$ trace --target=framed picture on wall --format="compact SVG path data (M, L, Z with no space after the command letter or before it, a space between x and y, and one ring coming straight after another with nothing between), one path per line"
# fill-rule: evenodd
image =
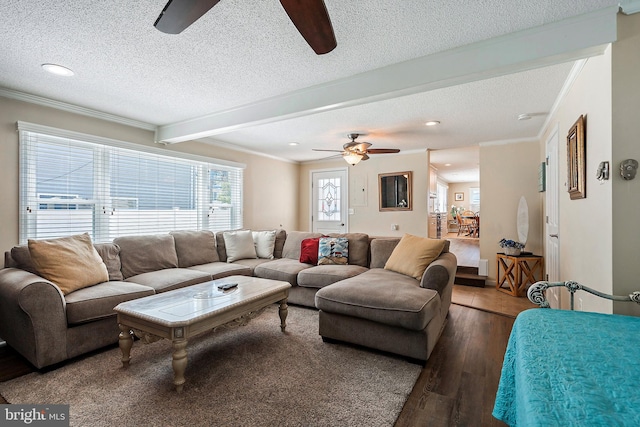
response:
M586 198L586 176L585 159L586 155L585 136L585 119L582 114L569 131L567 137L567 149L568 191L571 199L579 199Z
M455 199L455 201L464 201L464 193L462 192L456 192L454 193Z

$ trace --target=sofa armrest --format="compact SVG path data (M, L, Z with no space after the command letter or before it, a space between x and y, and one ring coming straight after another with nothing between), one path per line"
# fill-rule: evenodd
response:
M41 368L67 359L67 337L66 302L60 289L51 282L39 276L17 268L5 268L0 271L0 336L13 348L21 354L35 366Z
M457 267L457 257L452 253L448 252L444 252L427 267L421 279L420 286L424 288L436 290L442 298L447 290L447 289L452 288L456 273Z

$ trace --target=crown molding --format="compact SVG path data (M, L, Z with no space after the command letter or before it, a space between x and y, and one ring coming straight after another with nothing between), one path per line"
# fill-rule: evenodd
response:
M537 137L533 137L529 138L511 139L506 140L502 140L490 141L482 142L478 144L481 147L495 146L513 144L521 143L525 143L536 142L537 143L541 140Z
M18 91L11 89L0 87L0 96L7 98L52 108L77 114L104 120L142 129L146 130L155 131L157 127L156 125L123 117L76 105Z
M553 117L554 116L570 90L579 75L588 61L588 57L587 59L582 59L575 62L557 97L537 135L538 140L541 141Z
M628 1L622 1L620 4L620 9L625 15L629 15L640 12L640 1L634 0L630 0Z

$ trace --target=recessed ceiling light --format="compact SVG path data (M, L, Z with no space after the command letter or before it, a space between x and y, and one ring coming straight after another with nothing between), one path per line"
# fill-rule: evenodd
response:
M439 122L441 121L428 121L424 124L427 126L435 126L441 123Z
M528 120L532 118L533 117L529 114L525 114L520 114L517 119L520 121L524 120Z
M46 71L53 74L60 76L73 76L75 73L70 69L60 65L55 64L45 63L46 64L42 64L42 68Z
M446 163L445 166L451 166L451 163Z
M293 146L297 146L300 144L297 142L291 142L287 145Z

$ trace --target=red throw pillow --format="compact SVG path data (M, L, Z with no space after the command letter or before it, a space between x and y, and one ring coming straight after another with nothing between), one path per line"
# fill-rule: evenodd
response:
M317 265L318 263L318 257L319 243L320 237L315 238L311 238L303 239L301 243L301 249L299 262L308 264Z

